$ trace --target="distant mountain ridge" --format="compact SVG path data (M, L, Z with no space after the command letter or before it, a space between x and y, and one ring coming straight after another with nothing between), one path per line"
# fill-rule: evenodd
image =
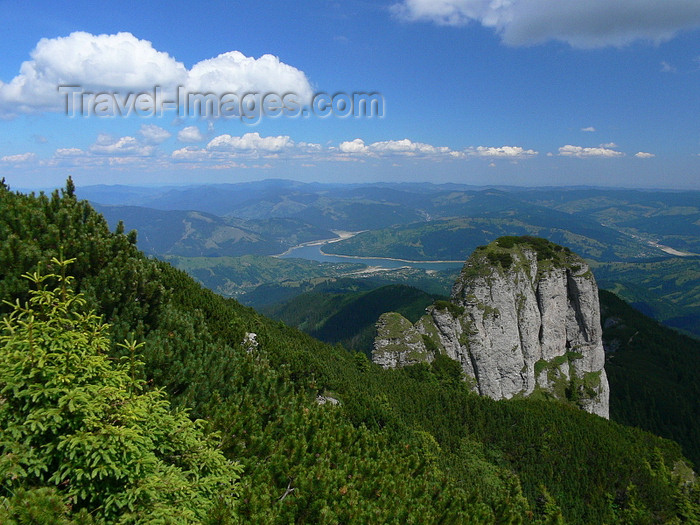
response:
M336 233L290 218L279 218L255 220L248 220L220 217L209 213L197 211L163 210L134 206L115 206L95 205L95 207L114 228L119 221L124 222L125 228L137 230L139 247L147 253L161 256L174 255L188 257L208 257L239 256L252 254L261 255L274 255L279 254L298 244L321 239L332 239L337 237Z
M90 309L110 324L108 356L132 366L130 383L146 390L163 389L175 404L206 420L205 427L218 432L217 444L225 456L244 465L234 517L245 523L387 523L399 520L417 523L539 523L696 522L700 508L695 478L677 444L557 403L525 399L498 402L469 392L449 361L388 371L371 364L364 355L318 341L202 288L184 273L135 249L133 235L109 231L106 221L85 202L76 200L69 180L65 191L48 196L19 196L0 183L0 230L5 235L0 254L0 296L10 301L0 306L4 312L26 299L30 284L20 275L40 269L47 272L60 271L52 257L76 258L70 269ZM21 464L0 445L6 469L19 475L0 494L0 514L6 517L7 501L12 499L24 517L38 499L53 509L51 523L88 517L69 497L70 479L57 484L52 468L34 475ZM139 456L116 454L109 464L115 483L86 495L106 499L121 486L122 465L138 468ZM49 419L70 418L63 426L72 426L70 406L47 411ZM121 421L108 421L115 427L106 443L120 442ZM28 397L20 403L2 403L3 415L33 401ZM9 359L2 377L12 376L16 363ZM80 443L70 442L69 449L80 455ZM158 453L167 455L176 450L166 444ZM179 429L164 440L180 440ZM112 389L101 389L96 396L109 396ZM95 339L95 332L85 333L83 341ZM69 323L86 327L78 316ZM123 519L134 519L130 508ZM44 449L26 450L33 456ZM341 403L319 403L334 398ZM26 346L31 349L31 331Z
M78 193L97 203L138 205L139 210L100 207L114 227L119 218L128 216L127 227L139 229L139 247L157 256L204 257L274 255L298 243L329 237L329 230L368 230L352 238L323 247L323 251L351 256L384 257L411 260L464 260L476 246L489 243L501 235L536 235L569 247L594 263L594 270L605 288L613 290L650 315L688 333L700 335L696 295L700 286L692 257L681 257L677 254L700 253L700 191L631 190L596 188L488 188L454 184L408 183L339 184L304 183L285 180L268 180L248 183L156 188L94 186L78 189ZM201 282L225 280L230 271L219 261L208 266L201 261L183 262L183 266L197 265ZM187 217L194 210L200 215ZM163 213L158 219L156 208Z

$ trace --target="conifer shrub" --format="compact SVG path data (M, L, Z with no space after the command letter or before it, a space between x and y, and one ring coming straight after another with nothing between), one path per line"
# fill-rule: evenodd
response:
M126 358L116 362L108 359L109 326L93 313L85 310L85 299L71 289L72 278L64 274L71 261L52 260L61 273L42 275L39 271L26 276L36 287L24 305L17 301L4 321L0 338L0 492L0 523L72 523L72 517L80 523L203 523L215 516L218 523L231 523L241 466L226 459L216 446L215 436L204 434L201 422L192 421L185 410L173 411L162 390L148 390L140 377L139 344L125 340Z

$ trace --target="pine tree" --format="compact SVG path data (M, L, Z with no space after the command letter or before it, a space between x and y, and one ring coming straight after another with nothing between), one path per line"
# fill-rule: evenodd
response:
M85 299L72 291L71 277L65 275L67 265L73 261L52 260L59 273L44 275L38 272L25 276L37 287L27 304L15 303L0 336L0 470L0 522L7 523L16 518L28 497L40 512L54 513L57 524L70 507L73 513L87 512L100 523L201 523L214 512L220 515L235 503L240 467L224 458L215 445L214 437L203 434L201 422L192 422L184 411L172 411L163 391L146 389L137 372L141 364L136 353L139 347L132 339L124 342L130 357L124 362L114 364L107 356L109 326L92 312L85 312Z

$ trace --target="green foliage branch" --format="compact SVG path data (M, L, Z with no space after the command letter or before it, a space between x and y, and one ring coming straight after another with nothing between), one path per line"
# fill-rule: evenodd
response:
M229 516L220 523L231 521L241 466L226 459L216 446L216 436L204 434L201 421L192 421L185 410L172 411L163 391L146 389L138 374L141 364L136 353L140 345L129 339L122 345L130 355L118 363L108 359L109 326L93 313L85 311L85 298L73 292L66 268L73 260L51 260L61 273L42 275L39 270L25 276L37 287L23 306L18 300L3 321L0 345L0 523L36 523L20 517L29 500L34 511L48 513L57 524L70 515L99 523L201 523L213 516Z

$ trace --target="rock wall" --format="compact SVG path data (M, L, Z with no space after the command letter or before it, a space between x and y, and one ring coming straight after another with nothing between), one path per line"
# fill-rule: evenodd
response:
M431 362L438 353L445 354L460 363L466 378L472 378L476 392L497 399L507 399L517 396L534 396L558 399L572 403L589 412L608 418L609 389L605 370L597 286L588 266L582 259L566 249L541 239L519 238L503 238L476 251L466 263L453 288L450 301L437 301L415 325L396 313L385 314L378 324L373 360L385 367L394 367L421 362Z

